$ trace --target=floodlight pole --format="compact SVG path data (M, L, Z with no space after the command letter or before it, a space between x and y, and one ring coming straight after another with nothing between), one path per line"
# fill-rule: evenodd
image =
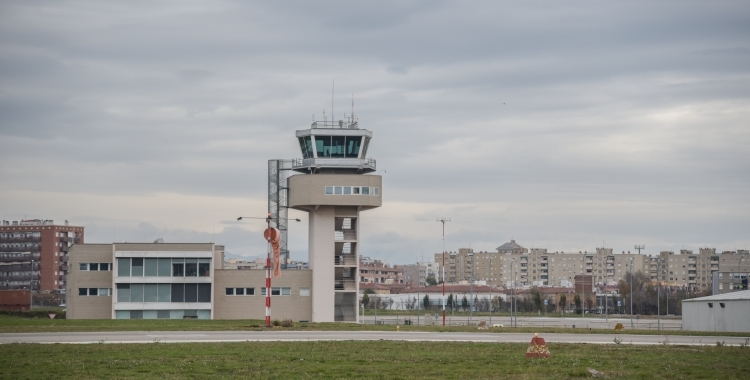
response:
M442 295L443 299L442 306L442 325L445 326L446 318L446 312L445 308L446 304L445 291L445 237L444 233L445 227L445 222L450 222L451 220L450 218L446 219L447 218L441 218L436 220L442 223L442 243L443 247L442 251Z

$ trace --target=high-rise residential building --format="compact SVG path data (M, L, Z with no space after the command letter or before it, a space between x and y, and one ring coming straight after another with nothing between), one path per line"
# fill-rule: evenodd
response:
M630 272L647 271L649 260L647 255L626 253L614 254L612 248L598 248L593 252L568 253L564 252L548 252L547 249L535 248L528 250L513 241L498 247L498 252L475 252L470 248L462 248L446 256L446 281L486 281L488 285L512 287L537 286L573 287L575 275L591 275L595 284L615 284L626 277ZM436 263L442 262L442 252L434 255Z
M420 287L428 286L427 281L427 277L433 277L437 282L441 281L442 277L441 262L418 262L414 264L410 264L399 266L402 270L404 279L404 283L410 286L422 286Z
M678 288L685 288L692 292L710 292L717 286L723 292L730 290L740 290L731 285L733 289L727 289L733 282L736 272L739 278L741 273L750 273L750 254L747 250L729 251L717 253L715 248L700 248L697 254L690 250L680 250L679 255L671 251L661 251L658 256L651 258L650 270L651 278L663 285ZM720 273L720 282L715 282L715 275ZM726 287L720 283L726 283Z
M34 220L9 221L3 220L0 226L0 289L27 289L31 286L34 291L47 291L64 294L66 289L68 266L68 252L72 244L79 244L84 242L84 227L71 225L66 221L63 225L56 224L51 220L32 219Z

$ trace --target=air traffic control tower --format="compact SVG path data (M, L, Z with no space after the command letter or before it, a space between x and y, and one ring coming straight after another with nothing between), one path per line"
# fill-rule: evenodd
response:
M302 174L294 175L288 178L288 207L309 212L309 266L312 271L312 322L331 322L335 321L358 322L359 258L360 212L382 206L382 176L369 174L376 171L376 161L366 156L373 132L359 128L356 119L350 118L346 120L313 122L310 129L296 131L303 157L292 161L292 170Z

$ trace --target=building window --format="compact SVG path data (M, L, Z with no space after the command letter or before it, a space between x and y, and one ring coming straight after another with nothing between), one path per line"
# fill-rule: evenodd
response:
M363 187L361 188L362 194L363 195L369 195L369 189L371 188L367 187Z
M84 271L110 271L113 269L112 268L111 264L107 263L80 263L79 266L79 270Z
M110 288L79 288L79 296L108 296L112 295L111 290Z
M272 287L271 295L274 296L287 296L291 295L291 288L289 287ZM266 288L262 286L261 291L261 295L264 296L266 295Z
M249 296L253 296L255 295L254 288L245 288L239 287L241 288L225 288L225 295L236 295L240 296L242 295Z
M341 186L336 186L334 189L334 194L338 195L342 194L342 190L343 191Z
M117 302L210 302L210 294L211 284L150 284L117 284Z
M300 296L310 296L310 288L308 287L304 287L300 288Z
M333 194L333 186L326 186L325 189L325 194L329 195Z
M210 277L211 273L211 258L118 258L118 277L194 277L198 276L203 277ZM98 269L90 269L90 265L97 265L99 270L112 270L112 264L107 263L89 264L89 271ZM85 270L82 263L80 269Z

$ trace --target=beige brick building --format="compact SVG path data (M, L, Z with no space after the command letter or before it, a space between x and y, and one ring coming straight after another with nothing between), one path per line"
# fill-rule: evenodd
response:
M697 254L689 250L682 250L679 254L669 251L663 251L656 257L628 252L616 253L610 248L596 248L594 252L549 252L545 249L535 248L529 250L512 241L497 248L498 252L475 252L469 248L462 248L446 256L446 281L487 281L489 285L510 287L514 282L517 287L531 286L572 287L574 276L582 274L593 276L595 285L608 284L613 285L626 278L631 268L634 273L641 271L650 275L653 281L660 281L663 285L686 288L698 292L711 292L714 284L713 273L722 273L722 281L726 283L720 290L725 291L740 273L750 273L750 254L747 250L727 251L717 254L715 248L700 248ZM442 262L442 252L434 255L435 262ZM734 273L730 280L729 273ZM737 285L731 285L734 290Z
M572 287L576 275L592 275L595 284L616 284L619 280L624 279L632 268L633 272L641 271L646 272L650 261L646 255L628 253L614 254L611 248L598 248L593 252L568 253L564 252L549 252L545 249L537 248L527 250L512 242L497 248L506 252L475 252L469 248L462 248L446 257L446 281L486 281L489 285L511 287L514 283L516 287L533 286ZM436 262L442 262L442 252L434 255Z
M223 269L225 247L208 243L183 244L155 243L149 244L135 243L118 243L114 244L76 244L70 250L69 290L66 295L68 319L263 319L265 315L265 269ZM272 279L272 319L291 319L297 321L312 321L311 294L312 270L288 270L282 272L282 278Z

